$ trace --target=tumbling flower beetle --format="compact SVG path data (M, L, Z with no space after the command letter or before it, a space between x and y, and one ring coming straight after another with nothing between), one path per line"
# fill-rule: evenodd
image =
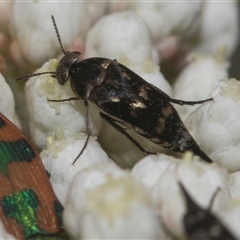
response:
M52 18L53 24L62 50L64 54L57 67L56 72L45 72L33 74L18 78L17 80L26 79L32 76L36 76L46 74L50 74L56 78L59 84L63 85L70 79L72 89L76 97L60 100L49 100L54 102L58 102L74 100L84 100L86 108L86 124L88 137L82 150L79 154L76 159L79 157L86 147L91 131L89 123L88 108L89 100L99 107L101 117L135 144L140 149L148 154L150 153L139 144L126 130L132 130L153 142L154 143L177 152L184 152L188 150L199 156L204 160L211 163L212 161L202 150L190 134L171 103L183 105L191 105L204 103L213 99L208 99L200 101L185 101L172 98L156 87L146 81L125 66L114 60L98 57L80 60L80 52L66 52L63 48L58 30L53 15Z
M20 130L8 120L5 116L0 113L0 218L6 230L10 233L17 239L68 239L68 237L64 231L62 223L62 214L63 208L54 193L46 172L39 156L26 139Z

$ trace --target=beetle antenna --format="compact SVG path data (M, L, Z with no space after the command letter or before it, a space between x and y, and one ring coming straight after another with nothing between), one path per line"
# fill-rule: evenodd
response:
M58 40L59 43L62 51L64 54L65 56L66 52L63 47L60 36L58 29L56 24L55 19L53 15L51 15L52 20L55 30Z
M50 71L48 72L43 72L39 73L31 74L17 78L16 81L22 80L26 80L30 78L31 77L42 75L47 74L52 74L53 77L56 77L56 72L52 72Z
M219 186L215 191L213 195L210 200L210 203L208 209L211 210L215 199L217 195L221 189Z

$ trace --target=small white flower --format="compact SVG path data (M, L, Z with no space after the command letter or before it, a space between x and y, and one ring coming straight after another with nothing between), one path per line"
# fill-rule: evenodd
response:
M41 152L41 157L44 165L46 169L50 174L50 180L54 190L61 203L64 205L65 203L66 195L70 185L76 173L83 169L96 164L103 163L107 163L111 161L105 153L97 142L97 141L92 138L89 139L87 146L79 158L77 160L76 158L80 153L85 143L86 139L86 135L82 134L75 134L75 136L70 138L70 137L56 141L51 137L47 137L47 148Z
M95 57L104 57L112 59L119 59L123 55L127 56L131 61L136 62L142 62L146 60L146 59L150 59L157 63L158 62L156 49L154 50L152 41L150 33L148 28L146 24L142 18L138 15L132 12L122 12L109 15L102 18L88 31L86 39L86 47L84 55L84 58Z
M224 209L215 213L218 218L223 224L232 234L236 239L240 239L240 231L239 227L240 217L240 198L236 198L238 199L230 199L228 202L228 203Z
M158 155L149 155L141 160L135 165L131 171L131 174L149 190L153 187L154 187L158 179L165 170L172 164L176 164L178 160L178 159L175 158L164 154L160 154Z
M237 43L239 38L239 26L238 22L239 17L238 10L238 5L237 1L224 1L220 2L212 1L205 1L200 18L199 37L199 41L194 48L194 51L202 52L203 53L214 54L220 46L225 45L227 52L228 59L232 54L236 48ZM218 17L221 16L221 18Z
M230 190L230 194L231 198L236 199L240 199L240 172L238 171L239 172L230 173L228 176L227 182Z
M130 10L135 12L145 20L151 30L155 42L161 43L161 40L172 34L182 34L188 32L190 33L195 26L199 19L198 17L201 11L203 4L201 0L198 0L193 2L189 0L184 2L180 1L169 2L159 1L149 2L139 1L135 2L131 1L122 3L120 4L114 1L112 4L112 9L117 10Z
M164 236L160 231L160 225L150 200L141 185L134 181L130 174L122 170L115 165L109 163L94 166L79 172L74 179L68 194L63 217L66 229L74 239L158 239Z
M50 15L54 15L60 34L64 46L69 46L79 37L84 34L89 25L88 12L86 6L86 2L70 2L38 1L40 2L32 1L24 2L18 1L14 1L13 10L11 21L11 32L13 41L12 42L10 48L11 55L16 64L27 67L33 66L34 67L38 66L50 58L56 57L61 51L53 25Z
M183 70L175 81L173 89L173 97L177 99L181 99L185 100L194 101L203 100L208 98L210 93L217 87L220 81L224 78L228 76L228 70L229 64L225 59L226 49L223 47L218 49L218 51L215 55L193 54L189 56L189 60L191 61L187 67L183 69ZM186 105L182 106L176 105L176 108L181 116L184 121L199 105L191 106Z
M185 124L188 129L204 151L208 154L210 158L231 172L235 172L240 170L239 152L240 148L240 126L237 120L240 118L240 82L234 79L224 79L212 93L210 96L213 96L214 100L206 103L197 108L187 119Z
M90 0L86 1L87 5L88 13L91 23L91 25L95 23L98 20L105 15L106 15L108 9L109 3L108 1L96 0Z

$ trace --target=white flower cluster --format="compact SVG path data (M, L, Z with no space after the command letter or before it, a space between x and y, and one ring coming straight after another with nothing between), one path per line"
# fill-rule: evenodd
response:
M170 239L174 236L180 239L186 239L188 234L183 223L183 218L188 208L179 184L182 184L194 202L204 209L208 209L213 195L218 191L210 210L236 238L240 238L240 190L240 82L228 75L229 59L234 51L238 40L238 24L237 3L232 1L219 2L198 0L199 1L163 1L147 2L137 1L69 1L28 1L0 2L0 72L6 73L7 62L19 72L30 72L38 68L37 72L55 72L62 53L50 16L54 14L64 50L80 51L83 59L94 57L101 57L115 59L170 96L176 99L196 101L210 98L214 100L195 106L175 106L186 126L198 144L215 163L209 164L188 152L182 156L170 156L161 147L133 133L133 137L148 150L159 154L146 156L135 145L100 117L99 111L93 103L89 103L89 117L92 134L82 155L78 156L86 141L86 107L83 101L79 100L52 102L48 100L61 100L75 97L69 81L63 86L50 74L31 77L26 83L24 89L14 87L13 92L0 74L0 111L9 118L19 127L22 127L15 112L14 96L18 101L23 96L27 97L18 112L23 113L27 108L27 121L21 123L28 129L32 141L42 151L41 155L45 168L50 174L50 180L58 198L65 207L63 220L67 233L74 239ZM167 76L174 70L179 73L173 83L168 81ZM6 81L12 81L13 74L6 75ZM6 232L2 231L2 238L7 238ZM150 121L152 116L146 116ZM161 68L163 63L165 72Z

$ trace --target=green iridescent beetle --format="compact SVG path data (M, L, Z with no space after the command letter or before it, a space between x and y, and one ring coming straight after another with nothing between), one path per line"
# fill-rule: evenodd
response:
M53 191L52 187L49 181L48 177L41 160L37 152L33 148L23 135L21 131L2 114L0 112L0 218L6 230L17 239L68 239L62 224L62 214L63 208Z

